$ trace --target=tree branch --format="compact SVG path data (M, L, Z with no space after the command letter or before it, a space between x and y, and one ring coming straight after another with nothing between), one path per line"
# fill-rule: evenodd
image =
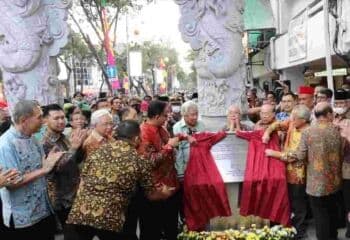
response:
M70 83L69 85L70 78L72 71L72 69L67 62L67 61L60 56L58 56L58 59L64 64L68 71L67 72L67 78L65 82L66 92L66 96L69 97L70 95Z
M115 15L115 16L112 21L111 25L111 27L114 21L114 25L113 34L114 32L113 39L113 44L112 42L113 49L114 49L116 45L116 41L117 37L116 34L117 30L117 26L118 20L117 20L119 16L120 11L119 7Z
M110 92L112 93L112 87L109 81L108 80L108 75L106 71L105 67L102 60L99 57L97 52L88 35L85 35L81 27L73 15L74 14L69 13L69 14L74 22L77 26L84 40L85 41L100 67L106 83Z
M107 32L106 31L105 26L104 27L102 16L101 9L98 4L97 1L98 0L93 0L95 3L98 15L100 19L101 24L103 33Z
M82 7L84 14L86 17L92 28L96 34L97 36L100 41L103 41L103 39L100 34L97 28L93 22L93 20L89 15L89 14L86 9L84 5L84 2L81 0L80 1L80 6ZM102 24L101 24L102 26L104 25ZM96 7L97 9L97 6Z

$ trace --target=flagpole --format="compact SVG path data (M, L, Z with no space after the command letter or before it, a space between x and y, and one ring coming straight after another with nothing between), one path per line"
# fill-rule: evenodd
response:
M327 84L328 88L334 91L334 86L332 68L331 48L329 26L329 4L328 0L323 0L324 21L324 28L325 48L326 67L327 75Z
M126 34L126 51L127 69L128 81L130 85L130 66L129 51L130 51L129 46L129 30L128 17L128 13L126 10L126 30L125 28Z

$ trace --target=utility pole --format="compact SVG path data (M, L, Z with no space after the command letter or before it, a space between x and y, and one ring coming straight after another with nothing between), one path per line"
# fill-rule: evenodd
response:
M324 21L324 28L325 48L326 65L327 77L327 84L328 88L334 91L334 85L332 71L332 67L331 48L330 38L329 19L329 1L327 0L323 0Z
M72 43L72 57L71 59L72 63L73 77L73 94L75 94L77 90L76 72L75 65L75 52L74 39L74 35L71 39Z
M126 55L127 61L127 71L129 86L129 91L131 90L130 87L131 78L130 75L130 64L129 47L129 35L128 18L128 12L126 12L126 30L125 28L126 32L126 53L127 57Z
M156 93L156 83L155 70L155 66L157 66L153 63L151 66L152 80L152 91L154 97Z

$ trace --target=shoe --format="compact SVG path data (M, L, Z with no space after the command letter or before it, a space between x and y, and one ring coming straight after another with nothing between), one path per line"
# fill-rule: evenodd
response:
M304 234L298 234L293 238L296 240L304 240L308 239L308 237L307 233L302 233Z
M345 234L346 239L347 238L350 238L350 230L348 229Z

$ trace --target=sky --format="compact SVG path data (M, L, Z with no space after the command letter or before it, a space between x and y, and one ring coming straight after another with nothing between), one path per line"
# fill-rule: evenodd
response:
M190 46L182 40L180 31L178 30L178 26L180 15L179 6L172 0L156 0L153 2L143 7L141 11L136 14L128 15L129 37L129 42L136 42L140 43L143 41L150 41L170 43L170 46L175 48L179 54L179 61L185 72L190 72L190 67L192 63L187 62L185 58L190 50ZM117 34L117 41L122 42L126 42L126 25L125 16L120 19ZM136 29L139 33L137 36L134 33Z

